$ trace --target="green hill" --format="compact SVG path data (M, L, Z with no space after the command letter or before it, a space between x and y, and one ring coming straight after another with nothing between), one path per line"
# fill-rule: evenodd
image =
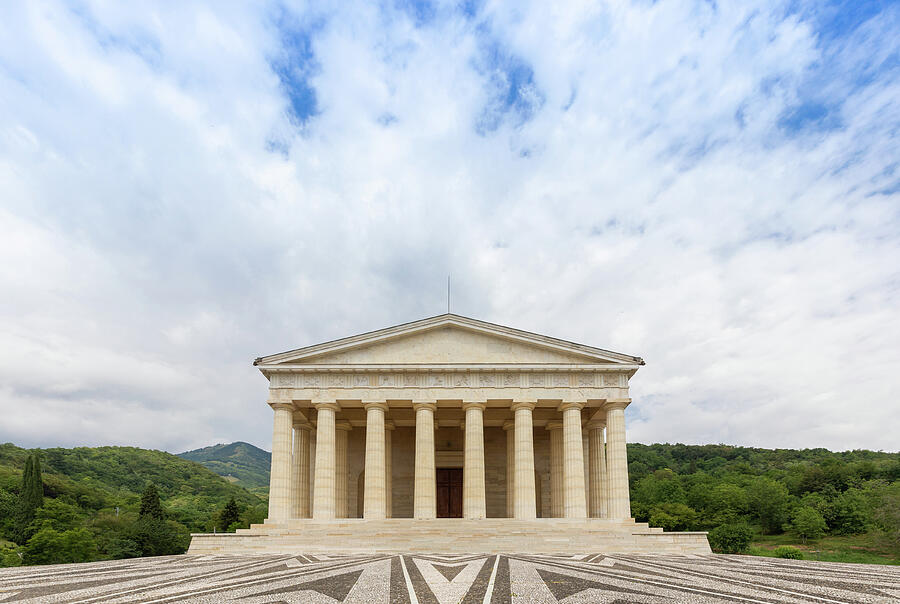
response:
M266 500L225 479L199 464L162 451L125 447L24 449L8 443L0 445L0 565L14 563L16 555L28 550L27 546L11 554L11 545L3 542L16 540L19 494L26 457L33 453L40 458L44 489L44 503L29 534L33 534L42 527L52 529L62 545L66 538L91 541L91 546L77 559L100 559L139 556L142 550L133 543L142 492L152 483L157 487L176 552L187 548L190 533L223 529L217 525L219 512L232 496L241 510L243 523L258 522L265 516ZM56 561L71 561L63 557Z
M256 492L265 493L268 489L271 460L271 454L246 442L236 442L229 444L219 444L177 454L179 457L196 462L234 483Z

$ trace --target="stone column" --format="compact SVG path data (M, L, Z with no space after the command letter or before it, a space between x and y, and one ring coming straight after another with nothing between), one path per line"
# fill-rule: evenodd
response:
M310 442L311 425L304 421L293 423L293 453L291 479L292 483L292 509L291 518L308 518L310 514Z
M514 518L515 502L515 433L514 431L515 423L511 421L507 421L502 425L503 429L506 433L507 450L506 467L506 514L508 518Z
M531 401L514 402L511 407L515 415L515 519L536 519L536 499L534 473L533 433L532 411L537 403Z
M581 413L584 403L578 402L565 402L558 408L563 414L564 483L565 494L564 499L565 518L587 518L587 510L585 494L583 442L582 438Z
M336 465L335 488L335 514L337 518L344 518L348 517L348 485L349 475L348 452L348 443L349 433L353 427L347 422L338 422L336 425Z
M624 410L630 402L630 400L608 401L605 405L607 413L606 423L607 427L607 454L608 490L607 500L608 510L608 517L621 520L631 518L625 427L625 419Z
M465 432L463 486L463 517L469 519L482 519L486 517L484 444L483 423L483 412L486 406L485 402L463 402L463 408L465 415Z
M592 422L588 425L590 445L589 447L590 455L590 516L594 518L607 518L607 504L606 500L607 486L607 469L604 438L604 429L605 425L601 422Z
M563 481L564 469L563 458L563 448L562 429L563 425L561 421L551 421L547 423L546 428L550 433L550 466L551 510L551 517L558 518L564 517L565 495Z
M364 498L364 510L363 517L367 519L384 519L386 510L385 437L385 414L387 407L386 402L363 402L366 409L365 483Z
M432 402L414 402L413 406L416 414L415 476L414 489L414 519L436 519L436 490L434 416L436 405Z
M287 401L283 402L269 402L274 411L272 449L269 496L268 518L273 521L283 522L291 517L291 487L292 441L293 404Z
M386 503L385 508L386 518L392 518L392 432L395 428L394 422L386 419L385 426L385 499Z
M327 403L316 403L317 413L317 428L313 511L313 519L330 520L336 517L335 485L336 463L336 437L335 414L340 408L336 401Z

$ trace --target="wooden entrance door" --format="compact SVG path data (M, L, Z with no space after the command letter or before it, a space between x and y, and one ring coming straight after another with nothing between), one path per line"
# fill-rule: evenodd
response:
M462 518L463 474L463 469L436 469L436 476L437 500L437 518Z

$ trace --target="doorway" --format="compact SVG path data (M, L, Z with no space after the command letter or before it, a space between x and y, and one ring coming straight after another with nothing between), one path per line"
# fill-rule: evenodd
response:
M437 518L462 518L463 482L463 470L460 468L436 468L437 512Z

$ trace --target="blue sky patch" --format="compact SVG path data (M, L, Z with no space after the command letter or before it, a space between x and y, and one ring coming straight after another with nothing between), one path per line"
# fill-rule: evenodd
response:
M843 124L840 114L840 108L836 106L831 106L815 101L807 101L786 109L778 119L778 127L789 134L797 134L803 132L826 132L840 128Z
M524 59L506 51L497 42L489 42L482 47L482 52L475 69L486 77L489 99L477 121L476 130L481 135L497 130L503 122L508 120L517 127L530 120L541 108L546 98L535 82L533 69Z
M289 101L289 116L292 122L301 127L320 112L316 92L310 80L320 70L312 46L312 36L321 26L303 26L292 22L283 13L276 23L282 44L281 53L270 61L271 67L280 80L281 86Z

